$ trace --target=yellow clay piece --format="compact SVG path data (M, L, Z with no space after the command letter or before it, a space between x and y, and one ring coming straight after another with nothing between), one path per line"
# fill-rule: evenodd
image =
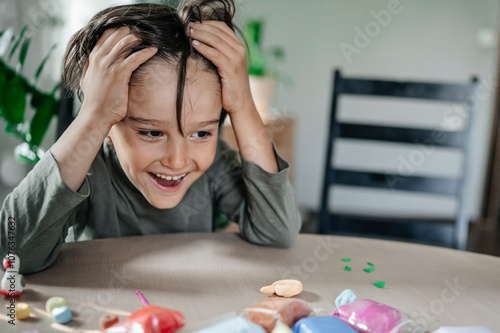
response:
M16 319L20 320L24 320L29 318L30 316L30 307L28 304L24 303L17 303L15 306L15 313Z
M259 291L265 294L272 294L274 293L279 296L286 297L292 297L301 293L303 289L303 283L297 280L288 279L284 280L279 280L273 283L272 285L263 287Z

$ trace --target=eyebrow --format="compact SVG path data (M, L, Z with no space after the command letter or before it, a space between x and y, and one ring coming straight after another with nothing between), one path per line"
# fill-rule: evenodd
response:
M147 125L160 126L164 126L168 123L160 120L143 118L138 117L128 116L126 117L131 120L133 122L142 124Z
M166 121L162 121L160 120L143 118L139 117L127 116L128 120L129 119L133 122L147 125L160 126L164 126L168 123ZM196 124L197 126L201 127L205 127L210 126L210 125L219 123L219 119L212 119L214 120L203 121Z
M214 119L212 120L199 122L197 125L197 126L202 127L204 127L219 123L219 119Z

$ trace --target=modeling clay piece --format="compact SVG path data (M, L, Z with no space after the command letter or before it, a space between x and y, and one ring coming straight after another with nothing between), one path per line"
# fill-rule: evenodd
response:
M417 322L413 320L394 308L371 300L364 299L355 301L341 306L334 311L333 316L338 316L340 319L349 324L358 331L364 333L392 333L401 332L424 333L427 329Z
M286 297L291 297L299 294L302 292L303 286L302 282L295 280L280 280L273 283L272 285L263 287L259 291L265 294L271 294L276 293L276 295Z
M18 256L14 254L10 253L4 257L3 262L3 268L6 270L0 282L0 295L12 297L15 296L19 296L24 289L25 283L24 276L18 273L20 268L20 260Z
M107 315L102 317L101 318L99 322L99 323L101 330L105 330L111 326L117 323L118 323L119 319L116 315Z
M279 321L271 333L293 333L293 332L290 327L289 327L285 324Z
M338 307L342 305L350 303L357 300L357 297L353 291L349 289L345 289L336 299L335 302L335 306Z
M60 324L65 324L71 321L72 318L72 314L70 310L67 306L59 306L61 307L57 307L52 310L52 316L55 322L56 322Z
M24 303L16 303L15 308L15 313L16 319L23 320L28 319L30 316L30 307L28 304Z
M325 333L329 332L342 333L356 333L358 332L337 317L331 316L324 316L322 317L312 317L300 319L292 328L293 333Z
M221 322L211 326L198 331L195 333L265 333L265 330L260 326L242 317L236 317Z
M381 281L379 282L375 282L374 285L379 288L381 288L385 287L385 281Z
M309 315L312 310L304 301L293 299L269 298L251 307L247 308L242 312L242 316L263 327L266 331L271 332L277 324L280 321L290 327L298 320Z
M66 306L67 306L67 303L65 299L61 297L50 297L46 302L45 308L48 313L51 314L53 309L57 307Z
M106 329L105 333L126 333L131 332L154 333L169 333L174 332L185 325L185 318L181 312L152 305L146 305L133 313L125 319Z
M341 306L336 309L333 314L351 325L356 329L362 332L368 332L387 333L399 323L401 319L401 313L396 309L386 305L370 300L358 300Z

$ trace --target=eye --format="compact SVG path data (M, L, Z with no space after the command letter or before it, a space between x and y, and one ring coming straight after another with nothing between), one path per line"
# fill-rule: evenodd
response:
M159 131L139 131L139 134L146 137L146 138L151 139L156 139L164 135L163 134L163 133Z
M191 135L194 137L200 139L208 139L212 134L211 132L203 131L199 131L201 132L196 132Z

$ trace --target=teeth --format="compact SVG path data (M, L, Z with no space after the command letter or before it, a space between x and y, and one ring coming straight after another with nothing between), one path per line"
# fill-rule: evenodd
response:
M174 180L176 181L183 178L186 174L185 174L178 176L167 176L155 173L153 174L159 178L160 178L168 180Z

